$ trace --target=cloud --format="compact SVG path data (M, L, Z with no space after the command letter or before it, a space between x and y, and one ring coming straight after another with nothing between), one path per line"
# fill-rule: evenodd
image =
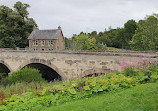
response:
M62 28L65 36L70 37L74 34L79 34L81 31L86 32L91 32L95 30L98 31L104 31L104 29L110 27L108 26L112 26L112 28L122 27L124 23L131 19L135 19L137 21L144 18L147 14L149 15L153 13L157 13L158 7L158 1L156 0L21 0L21 2L30 4L31 8L29 8L30 17L34 18L38 25L40 29L53 29L58 27L59 24ZM1 0L0 5L5 5L11 7L15 4L17 0Z

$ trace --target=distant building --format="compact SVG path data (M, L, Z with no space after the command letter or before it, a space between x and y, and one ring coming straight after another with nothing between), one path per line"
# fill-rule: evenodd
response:
M34 28L34 29L30 35L28 39L29 39L29 50L34 51L44 51L59 50L64 50L64 37L60 26L59 25L58 29L48 30L40 30L35 27Z

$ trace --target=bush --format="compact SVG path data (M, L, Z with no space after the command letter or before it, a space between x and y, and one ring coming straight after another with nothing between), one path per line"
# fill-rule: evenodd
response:
M7 110L13 110L11 111L18 110L32 110L33 107L38 106L46 106L48 107L52 105L56 105L61 104L65 102L71 101L75 99L79 99L87 97L89 97L93 94L97 94L104 91L104 92L108 92L110 91L123 89L133 87L137 85L136 79L131 77L125 77L125 76L121 74L115 75L117 74L106 74L108 75L103 75L95 77L90 77L84 78L81 80L72 80L68 82L64 82L60 84L56 84L50 87L44 87L43 89L37 90L33 90L29 92L21 94L21 95L16 94L11 96L10 98L7 98L2 101L1 102L0 107L0 111Z
M103 51L107 50L107 45L102 43L99 43L98 41L97 46L97 50Z
M2 84L5 85L9 84L9 85L22 82L28 82L29 83L35 81L36 82L45 80L42 78L42 76L37 69L34 69L25 67L24 69L14 72L11 76L7 77L6 78L2 80Z
M124 67L123 72L124 75L127 76L133 77L137 78L137 82L138 82L142 84L142 83L153 82L157 82L158 80L158 66L157 61L141 61L138 65L134 66L132 66Z
M137 75L137 71L133 68L135 67L129 66L131 67L124 67L123 72L124 75L127 76L131 76L129 77L136 76Z
M5 73L0 73L0 84L1 86L1 82L6 76L7 78L7 74Z
M7 74L5 73L0 73L0 80L7 76Z

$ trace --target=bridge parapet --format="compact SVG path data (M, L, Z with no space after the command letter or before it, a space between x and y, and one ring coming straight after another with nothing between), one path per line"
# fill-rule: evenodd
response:
M158 58L158 52L148 51L88 51L72 50L56 51L57 50L51 51L31 51L23 49L18 49L20 50L8 50L0 51L1 52L16 52L27 53L25 52L30 53L52 53L67 54L80 54L91 55L95 55L110 56L126 56L137 57L141 57L154 58Z
M40 51L16 50L3 50L5 51L0 51L0 61L3 61L4 65L6 65L13 72L18 70L29 64L37 63L38 64L43 64L51 68L61 75L63 79L68 80L76 78L81 78L89 74L96 73L107 73L115 71L113 70L117 70L121 71L121 62L125 62L130 65L136 64L138 62L142 60L151 60L158 61L158 52L152 52L132 51L72 51L68 50L60 51Z

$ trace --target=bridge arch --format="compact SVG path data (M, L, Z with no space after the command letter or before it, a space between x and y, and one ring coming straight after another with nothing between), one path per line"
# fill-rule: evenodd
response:
M52 74L48 75L49 77L46 77L46 76L48 73L49 72L56 74L54 76L54 79L58 79L67 80L67 78L65 74L58 68L56 66L49 62L42 62L47 60L43 60L39 59L37 62L37 58L35 61L30 60L23 63L19 66L17 70L19 70L27 66L30 67L38 69L40 72L44 72L40 70L43 68L43 69L46 68L47 72L47 74L45 75L42 74L43 78L44 78L49 81L51 81L51 77L50 76L53 76Z
M5 61L1 60L0 61L0 73L6 73L7 74L11 72L12 71L10 67Z
M110 69L104 69L97 68L93 69L89 69L80 74L81 75L80 78L83 78L88 76L97 75L102 75L103 74L112 72L112 70Z

